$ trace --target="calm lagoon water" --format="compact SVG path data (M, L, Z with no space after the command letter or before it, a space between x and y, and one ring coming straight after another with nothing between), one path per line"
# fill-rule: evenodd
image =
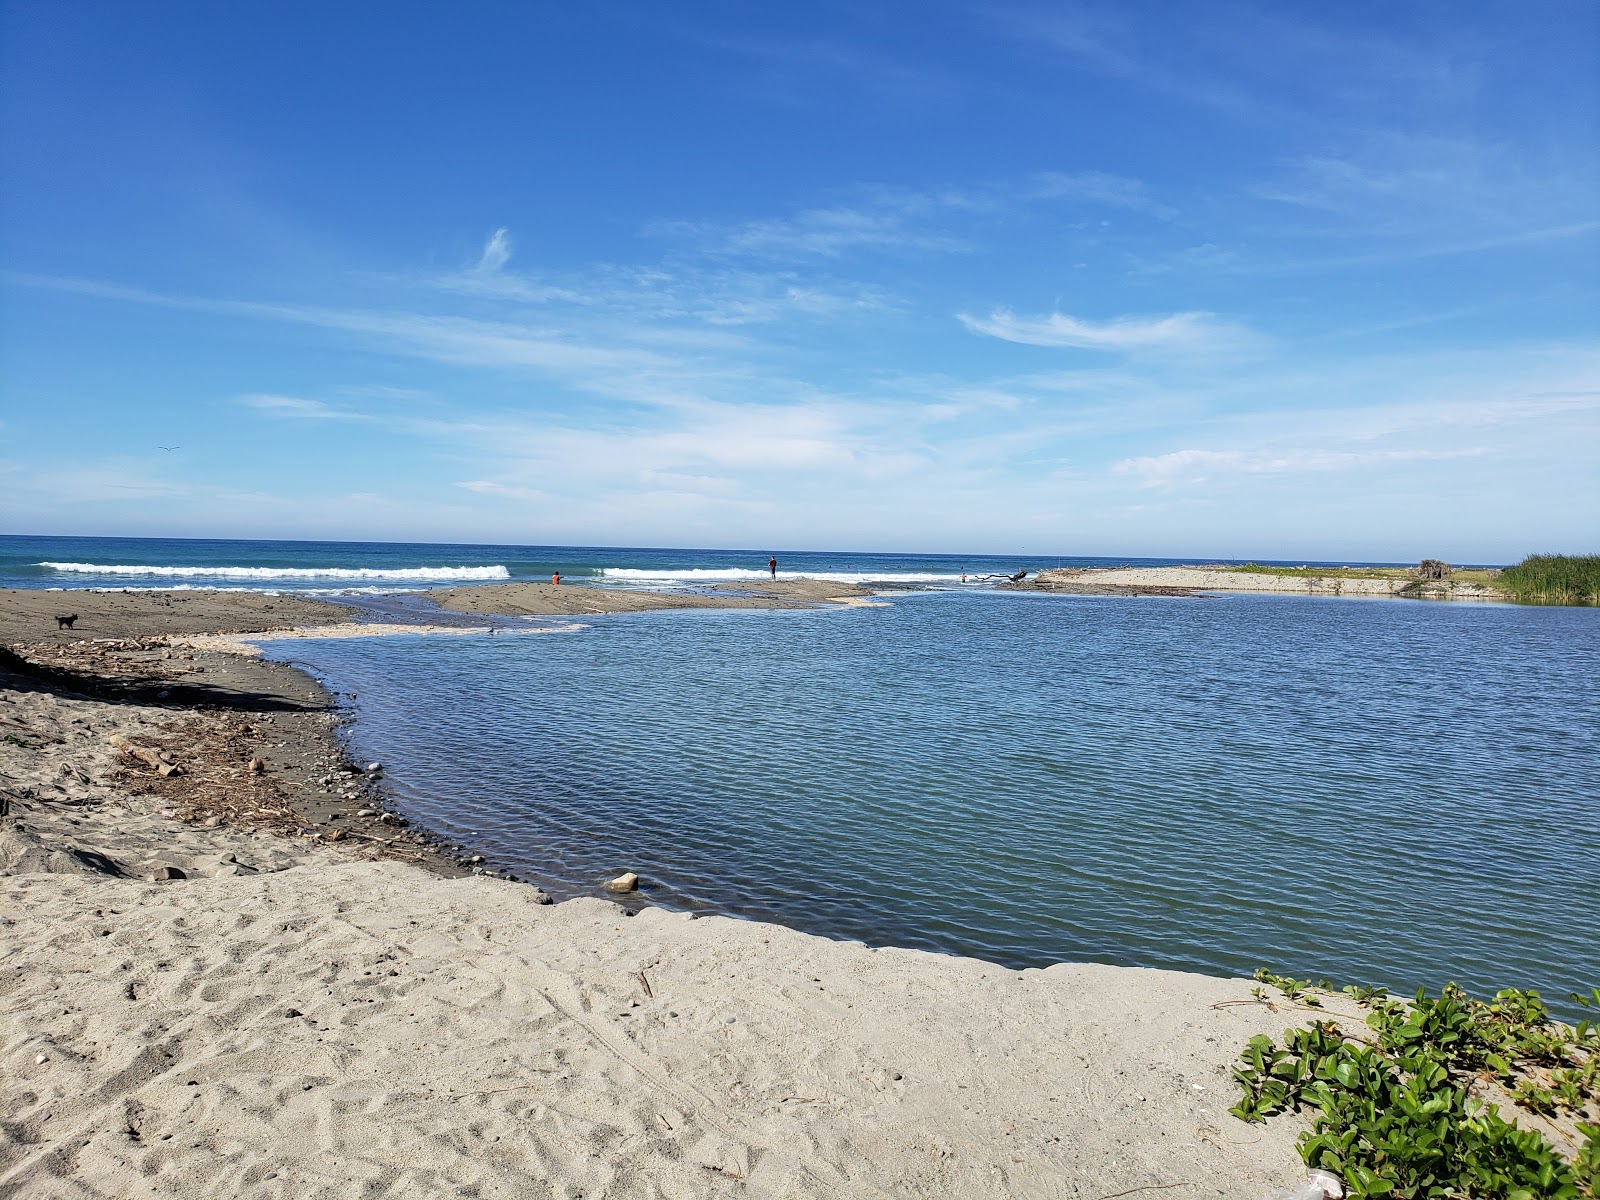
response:
M355 737L362 752L383 760L401 808L565 896L628 868L643 874L647 901L783 922L815 933L976 956L1015 966L1079 960L1224 973L1275 970L1403 988L1535 986L1553 1001L1600 983L1600 610L1242 596L1189 601L933 591L897 596L887 609L668 612L596 618L575 631L535 636L364 639L269 645L358 695Z

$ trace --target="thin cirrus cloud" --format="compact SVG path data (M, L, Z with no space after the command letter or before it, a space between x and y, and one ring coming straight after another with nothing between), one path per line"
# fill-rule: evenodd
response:
M1408 462L1438 461L1472 457L1486 453L1482 448L1343 451L1294 449L1286 450L1219 450L1185 449L1160 455L1128 458L1113 464L1113 473L1133 478L1142 487L1158 487L1186 483L1205 483L1217 477L1338 471Z
M238 404L275 416L293 419L358 421L370 419L363 414L336 409L320 401L274 394L250 394L238 398Z
M1098 323L1057 312L1035 317L1020 316L1007 309L996 309L987 318L958 313L959 320L972 332L1015 343L1038 346L1113 351L1159 350L1194 352L1237 350L1260 339L1246 327L1206 312L1185 312L1153 317L1122 317Z

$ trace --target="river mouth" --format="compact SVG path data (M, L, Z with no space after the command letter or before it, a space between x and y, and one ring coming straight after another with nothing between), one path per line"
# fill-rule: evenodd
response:
M1265 964L1286 973L1410 989L1454 980L1474 990L1531 985L1556 1002L1600 979L1600 956L1579 915L1600 911L1600 852L1592 835L1596 801L1587 767L1600 757L1600 615L1590 611L1232 595L1198 605L1173 599L918 592L873 609L661 612L598 617L563 638L397 638L296 642L293 653L357 695L359 753L383 761L400 808L560 895L594 894L601 879L632 869L648 902L782 922L828 936L966 954L1017 967L1086 960L1234 975Z

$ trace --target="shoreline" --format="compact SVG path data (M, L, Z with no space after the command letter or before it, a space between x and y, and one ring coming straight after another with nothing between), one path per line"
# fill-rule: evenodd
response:
M393 808L383 787L381 765L357 762L341 732L355 720L307 669L264 658L260 643L323 637L521 635L567 632L582 625L515 626L492 619L598 615L680 608L795 608L876 603L856 585L802 579L713 587L710 595L513 583L408 594L433 602L435 612L485 617L484 623L455 625L365 620L362 606L284 593L197 589L180 594L120 589L41 590L0 588L0 692L14 696L19 683L88 707L73 720L94 731L95 751L59 767L70 783L97 790L114 780L143 802L141 816L159 812L191 827L293 835L295 843L408 861L442 877L482 873L521 883L532 882L492 863L478 848L443 836ZM175 868L189 878L219 868L207 837L162 856L143 833L132 845L77 846L92 860L127 876ZM43 822L43 837L0 836L0 863L49 861L54 840L77 841L68 820ZM179 769L166 776L128 766L133 753L111 754L102 744L115 736L171 758ZM59 781L6 772L13 779L60 788ZM56 623L64 606L77 614L70 629ZM74 806L99 793L91 790L68 798ZM43 734L50 741L65 742L62 729Z
M1499 589L1481 583L1422 579L1401 574L1388 577L1347 576L1335 570L1305 575L1279 575L1201 566L1174 567L1062 568L1047 569L1020 583L1000 585L1006 590L1038 591L1068 594L1193 597L1216 592L1268 593L1330 597L1357 597L1493 602L1507 602L1511 598Z
M347 814L376 793L368 772L324 784L343 714L302 670L215 648L283 615L280 597L185 604L179 614L141 594L116 595L124 636L93 625L39 636L32 606L0 596L0 640L23 645L27 662L2 676L8 816L0 817L0 861L14 947L6 962L6 1122L0 1193L128 1194L155 1170L167 1195L354 1196L381 1185L396 1194L525 1194L531 1180L557 1181L568 1194L680 1194L1057 1196L1188 1185L1217 1194L1265 1194L1300 1177L1294 1120L1243 1132L1225 1111L1234 1098L1228 1070L1249 1035L1280 1033L1287 1015L1251 1001L1251 981L1085 963L1015 971L972 959L831 940L775 925L583 898L551 905L539 890L473 872L375 816L375 833L300 810L316 800ZM346 608L303 601L306 626L253 631L271 636L323 636L348 627ZM110 735L170 756L180 770L169 776L111 746ZM788 592L755 597L766 608L821 602ZM204 787L211 809L183 805L183 789ZM180 620L210 628L197 634L156 628ZM748 606L749 596L717 596L712 607ZM561 604L592 601L565 587Z

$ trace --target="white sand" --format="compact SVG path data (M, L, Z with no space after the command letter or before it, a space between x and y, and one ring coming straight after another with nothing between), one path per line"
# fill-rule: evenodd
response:
M1361 596L1395 596L1415 581L1405 578L1380 578L1346 577L1335 571L1323 576L1282 576L1192 567L1164 567L1053 571L1041 572L1035 582L1048 585L1053 577L1077 585L1094 586L1184 588L1214 591L1234 591ZM1481 584L1430 581L1421 589L1429 598L1483 599L1498 598L1494 590Z
M349 622L322 626L299 627L233 634L204 634L174 635L168 639L171 644L187 646L198 650L238 654L254 657L262 655L261 643L290 640L359 638L393 636L513 636L531 634L578 632L588 627L581 624L568 622L546 626L509 626L503 627Z
M281 1197L1102 1196L1162 1185L1178 1196L1264 1197L1300 1174L1292 1119L1251 1128L1224 1113L1236 1096L1226 1070L1250 1034L1280 1034L1292 1015L1245 1003L1250 984L1165 972L1076 965L1015 973L973 960L827 941L774 926L646 909L633 919L600 899L536 906L527 887L481 878L438 880L402 863L326 863L253 876L148 884L69 875L21 875L5 879L5 1150L0 1196Z

